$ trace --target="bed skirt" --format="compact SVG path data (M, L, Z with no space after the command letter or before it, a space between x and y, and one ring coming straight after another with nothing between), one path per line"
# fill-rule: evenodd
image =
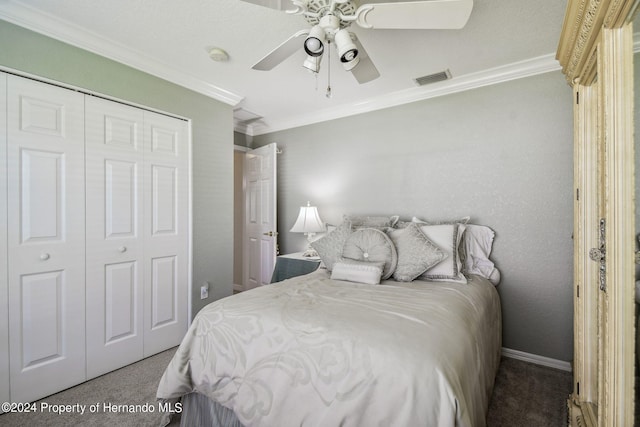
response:
M182 404L182 411L180 419L180 425L184 427L202 426L219 427L244 427L237 418L233 411L229 409L201 394L195 392L183 396L181 400Z

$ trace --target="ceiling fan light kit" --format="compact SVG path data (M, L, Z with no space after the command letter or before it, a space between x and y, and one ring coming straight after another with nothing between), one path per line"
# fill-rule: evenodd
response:
M473 0L426 0L410 2L397 2L362 4L358 6L355 0L291 0L293 8L285 12L289 14L302 15L311 26L311 30L300 30L267 55L251 68L258 70L270 70L295 53L300 47L298 37L305 36L303 47L308 56L302 66L314 73L319 73L321 59L324 53L325 44L335 43L337 52L344 69L351 72L360 85L378 78L380 74L356 35L346 29L354 22L359 26L366 29L459 29L464 27L470 16L473 6ZM284 9L286 0L281 0L275 8L280 10ZM243 0L254 4L265 5L261 0Z
M303 44L305 52L310 56L316 57L322 55L324 51L324 45L326 38L326 34L324 29L319 25L315 25L310 31L308 35Z
M323 56L314 56L308 55L304 62L303 63L303 67L307 69L309 71L316 74L319 72L320 64L322 57Z
M357 58L358 54L358 50L353 41L349 32L345 29L341 29L335 33L334 39L338 50L338 55L342 64L354 62ZM358 64L356 63L349 69Z

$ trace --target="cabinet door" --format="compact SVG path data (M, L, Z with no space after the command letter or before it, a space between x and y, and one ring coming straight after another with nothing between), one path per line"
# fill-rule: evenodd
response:
M145 253L144 258L145 278L144 327L145 334L144 351L145 357L179 344L186 331L188 322L188 293L190 289L188 270L189 240L189 193L188 170L189 162L188 125L186 121L145 111L145 153L144 194L145 216L144 225Z
M85 381L85 279L84 232L85 228L84 191L84 102L82 94L23 78L8 75L8 269L11 397L14 402L31 401Z
M143 251L142 221L143 110L94 97L86 97L86 155L87 199L86 249L87 265L86 299L87 309L87 376L92 378L139 360L143 357L142 309L143 305L142 255Z
M7 189L6 171L7 163L7 147L6 138L7 134L6 117L7 98L6 97L7 75L4 73L0 73L0 402L9 402L9 361L8 314L7 263Z

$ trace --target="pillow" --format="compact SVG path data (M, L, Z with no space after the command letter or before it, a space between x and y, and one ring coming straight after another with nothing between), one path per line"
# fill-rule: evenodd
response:
M343 245L351 233L351 224L348 222L344 222L334 230L316 241L310 243L310 246L318 252L318 254L328 271L331 271L335 262L341 257Z
M448 255L429 239L425 235L420 229L419 225L415 223L409 223L405 228L399 229L389 229L388 234L396 248L398 258L397 267L393 274L393 278L398 281L410 282L432 267L444 260Z
M331 279L349 281L374 285L379 284L385 263L383 262L373 262L359 261L343 258L334 263Z
M489 258L495 233L490 227L480 225L468 224L467 223L461 246L461 252L463 267L463 273L468 274L476 274L488 279L495 285L499 284L500 274L494 264Z
M397 261L397 255L395 247L387 234L374 228L362 228L351 233L346 240L342 249L342 257L361 261L376 262L384 262L385 266L382 275L382 279L387 279L392 275L396 267Z
M466 216L456 220L450 220L438 221L436 222L420 220L420 219L414 216L412 219L412 222L423 224L437 225L446 224L453 224L458 223L463 224L467 224L470 219L470 216Z
M388 227L394 227L400 217L396 215L392 216L352 216L344 215L344 222L351 222L353 229L366 228L371 228L384 229Z
M458 250L466 225L456 223L454 224L443 224L433 225L421 224L420 229L428 238L448 255L445 259L418 277L422 280L441 281L449 281L453 282L466 283L466 278L462 272L462 265Z

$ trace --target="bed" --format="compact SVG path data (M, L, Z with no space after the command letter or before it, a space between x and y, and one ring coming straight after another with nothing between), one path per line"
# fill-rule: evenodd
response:
M383 227L347 221L315 244L325 266L314 272L216 301L200 310L159 383L157 398L168 403L183 399L182 425L267 426L483 426L501 353L501 306L495 286L497 270L489 258L494 233L487 227L459 223L431 224L415 221L402 225L392 221ZM483 227L467 234L467 241L462 236L474 227ZM422 246L414 244L417 235Z

